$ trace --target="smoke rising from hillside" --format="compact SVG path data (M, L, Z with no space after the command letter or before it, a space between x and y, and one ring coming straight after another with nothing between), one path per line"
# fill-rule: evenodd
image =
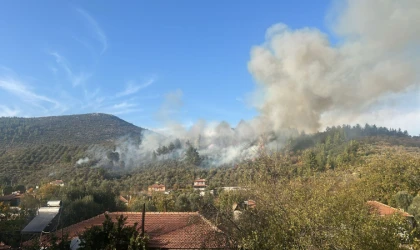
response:
M86 163L90 162L89 161L89 158L87 157L83 158L82 158L77 161L76 164L79 165Z
M414 0L397 1L387 0L365 1L360 0L342 2L342 6L336 5L329 15L333 32L338 39L337 44L331 44L328 35L316 29L308 28L293 30L282 24L275 24L266 31L265 43L252 48L248 68L257 83L254 106L260 111L260 115L251 121L241 121L234 130L225 122L216 125L200 121L187 131L180 129L178 125L174 134L194 142L200 153L216 158L218 162L226 163L245 156L255 157L256 145L265 137L265 143L272 143L267 147L279 147L289 135L296 135L297 131L315 132L323 126L337 125L336 120L350 124L359 116L368 112L391 97L402 94L419 85L420 59L420 1ZM276 138L266 138L273 131Z
M268 148L281 147L284 139L300 131L315 132L323 126L337 125L337 119L341 123L352 123L357 116L364 115L392 97L400 95L419 86L420 59L420 0L403 0L399 1L387 0L350 0L332 10L330 15L336 43L332 45L328 35L315 28L290 29L286 24L275 24L266 31L265 42L252 48L248 68L257 83L257 89L254 94L254 105L261 114L251 121L242 121L234 128L226 122L214 123L199 121L188 130L170 118L182 107L182 91L178 90L166 96L166 100L157 116L167 127L171 136L166 137L151 133L144 134L141 146L133 147L120 143L117 150L125 161L151 160L152 152L159 147L169 145L176 137L182 141L182 147L158 157L164 159L182 157L188 140L205 159L205 163L214 165L227 164L243 159L251 159L256 156L262 140Z
M276 24L267 30L265 43L252 49L248 68L258 84L260 99L254 103L261 114L261 118L268 122L276 129L288 127L311 132L317 131L324 122L322 117L327 116L337 117L352 116L365 112L374 107L378 102L383 101L392 94L400 94L419 84L418 80L420 43L420 1L414 0L399 1L385 0L370 1L354 0L347 2L342 9L335 13L333 29L339 40L338 45L331 45L327 35L316 29L308 28L293 30L282 24Z

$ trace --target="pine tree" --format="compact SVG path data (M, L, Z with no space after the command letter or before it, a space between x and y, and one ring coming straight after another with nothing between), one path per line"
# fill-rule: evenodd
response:
M196 148L195 148L191 145L190 144L186 152L186 160L187 162L196 166L200 165L201 161L201 159L198 152Z

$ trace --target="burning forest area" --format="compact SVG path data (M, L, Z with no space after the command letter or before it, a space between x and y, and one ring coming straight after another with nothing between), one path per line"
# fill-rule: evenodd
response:
M76 2L71 5L50 2L16 3L7 0L0 9L0 37L4 37L0 51L0 219L0 249L320 249L420 249L420 0L348 0L280 2L265 0L261 2L188 1L159 3Z

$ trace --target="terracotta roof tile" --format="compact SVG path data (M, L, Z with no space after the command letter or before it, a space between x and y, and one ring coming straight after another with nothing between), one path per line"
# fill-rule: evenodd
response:
M129 201L127 199L120 195L119 198L120 201L124 203L129 203Z
M145 216L145 232L149 237L149 247L156 248L182 249L183 248L223 248L227 241L223 233L198 213L196 212L147 212ZM64 233L68 233L70 238L80 235L88 228L95 226L101 226L105 218L105 213L70 226L63 229ZM133 225L137 222L140 231L141 226L142 216L142 212L116 212L108 214L114 221L121 215L127 218L126 225Z
M377 201L368 201L367 204L373 208L378 214L382 216L391 215L397 212L406 217L412 217L412 215L408 214L408 213L398 209L392 207Z
M247 204L249 208L255 208L256 206L256 202L253 200L247 200Z

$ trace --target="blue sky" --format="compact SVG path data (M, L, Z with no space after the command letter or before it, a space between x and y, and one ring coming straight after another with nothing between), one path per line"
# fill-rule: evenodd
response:
M165 127L166 120L173 120L188 126L200 119L211 121L228 121L233 127L242 119L249 120L259 114L250 101L256 92L256 84L248 69L251 49L264 43L267 29L277 23L284 23L292 30L308 27L317 29L327 36L330 43L339 46L342 42L330 29L328 15L336 2L307 0L289 1L264 0L260 1L191 1L105 1L4 1L0 5L0 116L12 116L31 117L99 112L113 114L138 126L154 129ZM417 108L420 103L418 88L406 96L387 103L384 108L366 112L350 122L363 124L367 122L390 127L401 127L413 134L420 133L418 125L420 113ZM348 123L345 116L332 119L337 123ZM390 116L399 118L389 120Z
M0 92L0 116L23 116L27 117L101 112L114 114L137 125L149 128L163 126L158 114L167 93L181 90L183 104L181 109L174 110L173 118L184 124L188 124L200 119L218 121L225 120L234 125L241 119L251 119L257 112L245 101L256 85L247 68L251 47L263 43L266 29L277 22L283 22L294 28L313 26L325 31L325 14L330 4L326 1L207 1L182 1L175 1L75 1L7 1L1 3L0 14L0 79L4 80Z

